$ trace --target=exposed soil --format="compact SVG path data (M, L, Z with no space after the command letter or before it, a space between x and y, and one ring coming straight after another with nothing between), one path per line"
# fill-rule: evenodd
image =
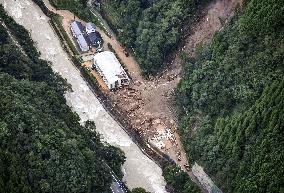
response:
M0 0L8 14L12 16L16 22L23 26L29 31L32 38L36 43L36 47L40 51L42 59L50 61L53 71L61 75L72 87L72 91L65 93L66 102L74 112L76 112L80 118L80 123L84 124L86 120L94 121L97 127L96 129L102 138L102 142L106 142L123 150L126 156L126 160L122 167L122 171L124 175L123 179L129 188L144 187L148 192L159 193L166 193L165 187L166 183L162 175L162 170L153 160L149 159L132 140L118 123L99 101L95 94L84 79L76 66L70 61L71 59L63 48L62 43L58 37L60 37L50 25L49 20L37 5L31 0Z
M141 71L138 64L134 58L130 55L129 57L126 57L123 51L124 49L121 45L115 38L107 36L105 32L97 27L96 29L101 35L103 39L105 44L110 43L116 52L119 57L127 66L127 68L132 78L133 77L134 77L139 80L142 80ZM72 20L74 20L74 14L67 10L58 10L53 7L49 2L49 0L43 0L43 1L48 8L50 10L54 12L63 17L63 26L66 31L69 35L72 40L72 38L70 30L70 26L69 26ZM84 21L75 16L75 19L80 22L84 24L87 22L85 21Z
M207 6L205 10L200 14L204 15L201 20L194 25L192 26L190 36L187 37L185 41L185 45L183 49L192 56L194 54L196 46L200 43L205 43L207 42L213 37L214 33L222 28L222 23L226 23L228 19L232 16L233 16L235 10L238 5L241 6L242 4L242 0L216 0Z
M108 37L103 31L97 28L98 32L101 33L105 43L110 43L117 54L126 67L132 79L131 85L116 91L109 94L114 104L124 111L125 116L129 119L134 128L138 130L141 135L151 144L157 147L165 153L183 168L188 162L179 137L176 131L177 127L176 114L171 104L171 99L175 89L180 80L181 63L179 55L180 49L175 55L166 70L157 77L153 77L149 80L145 80L141 75L141 71L137 62L131 55L126 57L123 51L124 49L116 39ZM243 0L216 0L208 5L203 11L201 19L193 25L192 25L186 38L182 50L189 54L190 56L194 56L196 46L200 43L208 42L213 36L216 31L220 30L222 26L221 21L226 22L234 13L235 9ZM70 34L69 25L70 21L74 19L74 15L68 11L56 10L49 4L48 0L43 0L48 7L55 12L64 17L63 21L63 25L66 31ZM90 66L90 63L85 62L85 65ZM192 177L192 172L188 174ZM75 18L83 23L85 22Z
M125 110L129 118L134 126L151 144L155 145L167 154L183 167L187 162L187 160L178 136L176 132L177 125L176 120L176 114L174 109L171 104L171 100L174 91L181 78L180 79L181 64L178 52L168 66L170 67L160 75L149 80L145 80L138 76L132 76L133 80L133 84L129 87L116 91L111 94L112 98L120 108ZM234 10L241 1L242 0L216 0L208 5L201 14L202 18L197 22L191 26L190 33L184 41L185 41L184 47L181 49L193 57L195 51L196 45L207 42L211 39L216 31L220 30L222 26L221 21L225 22L234 14ZM128 67L128 63L124 64Z

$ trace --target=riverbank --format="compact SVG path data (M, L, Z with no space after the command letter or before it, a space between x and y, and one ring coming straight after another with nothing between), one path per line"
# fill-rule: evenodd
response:
M144 141L137 131L133 128L128 120L124 118L126 116L122 112L122 110L120 110L114 105L113 105L111 100L101 89L99 84L91 78L92 75L88 73L88 70L80 64L82 63L68 48L70 45L66 42L68 42L62 34L58 26L53 19L56 15L52 12L48 10L44 3L39 3L43 1L34 1L41 9L46 16L50 18L50 23L55 32L61 41L64 49L68 54L71 60L75 67L79 70L81 74L83 79L87 82L89 87L99 100L106 110L107 110L114 120L118 121L117 122L131 138L132 140L148 157L157 163L160 167L164 167L170 163L175 165L175 162L165 154L157 149L158 148L153 147L148 143Z
M138 187L142 187L151 192L165 193L165 182L162 176L162 171L153 161L143 154L137 146L122 129L114 119L107 113L102 105L96 97L82 77L81 73L75 68L70 59L62 48L57 36L48 23L49 19L29 0L13 1L2 0L0 1L11 16L19 23L31 32L31 36L37 43L37 47L42 54L42 58L51 61L53 70L61 75L72 87L73 92L69 92L65 94L68 105L80 116L82 124L87 120L93 120L97 126L97 130L101 135L105 141L122 149L125 153L127 158L123 168L125 175L124 179L130 188Z
M155 162L164 170L166 166L172 165L176 166L180 166L186 171L184 167L187 163L187 161L183 161L179 163L177 163L177 157L174 161L169 155L173 155L178 157L182 154L177 154L175 150L168 155L159 149L159 148L149 142L145 136L141 135L141 132L134 127L136 126L131 120L128 113L118 105L117 106L115 102L112 97L114 95L109 95L102 91L100 85L91 78L93 78L88 70L81 66L81 61L70 52L69 51L69 55L73 63L80 71L83 77L89 85L94 94L100 101L103 106L131 138L136 145L140 147L141 151L147 156ZM179 146L174 138L178 138L176 133L170 138L165 137L165 138L171 142L167 144L171 147L174 143L176 148L183 147L177 139ZM53 8L51 7L46 7L45 3L38 4L47 15L51 15ZM191 171L187 171L191 179L202 189L203 189ZM68 18L68 14L66 10L58 10L55 12L59 13L64 12L63 16ZM68 41L63 38L62 42L67 44L62 46L64 47L68 46ZM61 29L55 30L64 33L69 30L64 31L60 28ZM186 160L185 154L182 155L182 160ZM168 147L167 151L172 151L172 149ZM166 127L162 128L162 134ZM84 23L84 22L78 18L76 19ZM118 53L116 57L120 57ZM129 71L133 76L133 72ZM173 136L174 140L170 140ZM113 49L114 53L117 51ZM101 30L100 33L104 33ZM58 36L62 36L59 33Z

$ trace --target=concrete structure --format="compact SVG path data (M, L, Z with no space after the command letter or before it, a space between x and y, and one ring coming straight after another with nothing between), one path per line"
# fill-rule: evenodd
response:
M93 66L98 72L102 77L107 86L110 90L118 88L125 85L129 85L130 80L128 76L116 57L113 52L107 51L103 51L105 52L97 53L94 57L94 62Z

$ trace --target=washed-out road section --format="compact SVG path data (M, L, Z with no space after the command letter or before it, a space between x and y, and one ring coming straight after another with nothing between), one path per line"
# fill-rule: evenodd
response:
M72 91L65 94L68 105L80 116L82 123L88 120L94 121L97 127L97 131L102 135L103 140L122 149L125 153L127 158L125 164L123 165L124 179L130 188L138 187L142 187L151 192L156 193L165 193L165 182L163 177L161 168L144 154L119 125L109 114L103 107L81 76L77 68L74 66L61 46L58 38L48 23L49 18L46 17L39 8L30 0L0 0L6 10L17 22L25 27L31 34L31 36L36 43L37 48L42 53L41 57L51 62L52 69L66 79L68 83L72 85Z

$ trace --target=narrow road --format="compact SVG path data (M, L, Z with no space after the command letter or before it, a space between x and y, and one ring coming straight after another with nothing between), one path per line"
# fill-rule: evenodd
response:
M105 30L108 34L110 36L115 38L116 40L116 36L112 29L110 28L107 22L103 19L101 15L94 7L95 6L94 4L94 0L88 0L88 1L87 5L92 14L95 16Z
M115 51L118 55L119 57L127 67L131 76L134 81L137 80L141 82L145 82L142 77L140 68L134 57L130 55L126 57L123 51L124 49L116 39L113 35L113 37L109 37L104 31L97 27L97 30L101 35L104 40L105 43L110 43ZM74 18L84 24L86 24L87 23L76 16L71 12L67 10L58 10L52 6L49 2L49 0L43 0L43 1L48 9L53 12L63 17L63 26L66 31L70 34L70 30L69 25L72 20L74 20ZM179 136L176 136L178 139L179 144L178 144L181 148L181 160L183 160L176 164L178 164L190 177L204 192L204 182L200 181L198 181L191 171L187 171L185 167L183 166L187 164L187 160L185 152L182 147L182 145L180 141ZM122 183L116 178L114 178L114 180L111 186L113 193L121 193L126 192L121 185ZM93 9L92 13L96 16L96 14Z
M145 82L145 81L141 75L141 71L139 66L135 59L135 58L130 55L126 57L123 51L124 49L116 39L115 36L110 37L102 30L97 26L97 30L101 35L105 43L110 43L115 51L118 55L119 57L127 67L130 74L133 80L133 81L137 80L141 82ZM43 1L48 9L53 12L63 17L63 26L65 30L69 35L71 34L69 25L72 20L74 20L74 18L84 24L86 24L86 21L84 21L79 18L71 12L67 10L58 10L50 4L49 0L43 0ZM185 170L187 169L183 166L187 164L187 160L185 152L183 151L181 155L181 160L183 160L176 164L178 164L183 170L187 172L190 177L194 180L194 177L192 173ZM179 139L179 136L175 136L178 138L179 146L179 147L183 147ZM98 13L97 14L94 10L90 10L96 17ZM198 184L197 180L195 182ZM105 22L102 18L101 19ZM116 187L118 186L113 186Z
M108 34L109 35L115 39L116 39L116 35L115 34L106 22L97 11L98 10L96 10L90 6L89 7L89 8L91 12L98 20L102 26Z
M165 186L167 186L163 177L161 168L152 160L147 157L131 139L127 134L109 113L105 109L91 89L82 77L78 70L71 61L64 49L62 47L61 42L51 26L50 27L49 19L32 0L0 0L0 4L2 4L9 15L13 17L16 22L22 25L30 32L32 39L36 42L36 46L41 54L41 58L50 61L52 69L64 78L72 87L72 91L66 92L65 96L67 103L79 116L82 124L88 120L94 121L97 127L96 128L97 132L102 136L102 140L114 146L118 147L124 151L126 156L126 160L122 167L124 174L123 181L127 182L127 187L131 188L142 187L148 191L154 193L166 193Z
M124 49L117 40L113 37L110 38L105 32L98 27L97 26L97 30L101 35L105 43L110 43L115 51L119 57L127 67L129 71L131 77L136 80L143 81L143 79L141 75L141 71L139 66L134 57L130 55L126 57L123 51ZM63 26L66 32L70 32L69 26L70 22L75 19L74 18L74 14L71 12L67 10L58 10L50 4L49 0L43 0L44 3L49 10L63 17ZM76 16L75 17L76 20L81 22L81 23L85 24L87 23ZM94 11L91 12L94 14Z

